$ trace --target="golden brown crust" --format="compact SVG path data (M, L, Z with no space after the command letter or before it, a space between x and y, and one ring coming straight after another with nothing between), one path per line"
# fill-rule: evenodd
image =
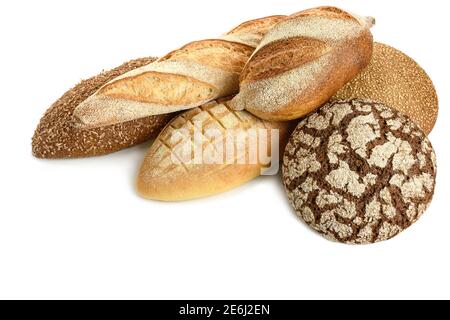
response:
M212 39L214 40L203 40L190 43L168 54L158 61L171 60L175 60L179 59L183 60L194 61L202 64L208 66L231 72L240 73L248 59L254 50L252 47L239 43L232 42L224 40Z
M78 106L74 114L83 128L94 127L123 122L151 115L164 114L192 108L221 96L235 93L238 89L239 74L255 48L244 44L222 40L202 40L190 43L168 54L154 63L124 75L110 82L104 86L94 95Z
M241 24L230 31L226 34L232 35L230 34L248 33L252 33L257 34L262 36L271 28L277 23L283 21L287 17L283 15L273 15L275 16L270 16L262 18L247 21Z
M218 98L235 94L239 91L239 76L245 64L259 43L264 33L273 25L284 18L283 16L273 16L246 22L217 39L197 41L186 45L168 54L161 59L110 81L98 91L80 103L74 111L78 126L86 129L126 122L153 115L157 115L180 111L196 107Z
M233 112L224 101L221 105L215 102L184 112L172 120L161 132L149 150L140 169L137 180L137 190L140 195L146 198L165 201L179 201L203 197L227 191L259 176L264 166L263 164L253 164L248 161L249 154L247 142L245 147L239 144L234 144L235 151L232 163L208 164L209 163L182 160L179 151L193 143L195 134L194 126L202 128L196 133L204 136L206 142L202 147L203 151L207 149L214 153L218 150L221 141L235 130L260 129L279 129L280 139L280 151L284 150L284 146L293 127L291 123L268 123L261 120L244 111ZM222 134L210 139L205 131L209 129L217 130ZM248 160L241 164L236 161L243 158ZM173 139L177 134L182 136L182 139ZM267 153L271 155L270 143ZM177 163L172 159L178 160L184 163ZM270 141L270 130L268 140Z
M295 100L289 104L281 111L274 114L257 114L258 116L271 121L282 121L296 119L304 116L312 112L328 101L330 97L340 89L348 82L355 78L362 69L366 66L372 54L373 46L372 34L368 30L352 41L344 42L333 54L328 67L323 69L320 75L316 78L316 82L311 86L299 94ZM353 48L359 48L359 55L355 55Z
M353 16L347 12L339 8L330 6L322 6L324 7L319 7L306 10L293 14L288 17L290 19L301 17L312 16L317 16L331 18L335 18L354 21L359 23L359 21Z
M240 92L231 103L237 108L242 107L261 118L270 121L285 121L299 118L314 110L324 103L343 86L352 79L369 63L372 52L373 40L370 30L372 19L350 15L339 9L331 7L326 7L307 10L293 16L274 27L263 39L260 46L245 67L240 80Z
M197 100L203 101L212 99L214 95L214 87L211 85L193 78L175 74L150 71L131 77L120 79L111 83L99 90L98 94L115 98L147 103L153 103L161 105L188 105ZM177 90L173 89L174 84L177 84Z
M252 58L252 63L247 65L241 75L242 82L249 82L269 78L298 67L302 65L310 62L329 52L332 48L321 40L305 37L292 37L294 38L283 39L273 42L259 50Z
M211 74L215 73L215 78L226 77L225 73L235 74L236 79L255 48L246 45L224 40L202 40L190 43L170 53L158 60L158 63L168 62L174 65L178 65L177 70L184 70L187 74L178 74L175 70L171 71L164 67L160 70L149 70L136 73L131 73L109 83L99 90L96 94L114 98L158 105L179 106L194 105L199 102L209 101L217 97L220 89L215 83L209 83L204 80L197 78L195 73L186 69L190 66L200 75ZM202 71L197 70L202 67Z
M35 131L32 141L32 149L33 155L39 158L61 158L84 157L103 155L129 147L155 137L166 123L171 119L174 115L164 115L152 116L120 124L85 130L76 129L73 124L73 112L76 106L99 89L102 85L124 73L152 62L156 59L151 57L133 60L113 69L83 81L67 92L50 107L45 113Z

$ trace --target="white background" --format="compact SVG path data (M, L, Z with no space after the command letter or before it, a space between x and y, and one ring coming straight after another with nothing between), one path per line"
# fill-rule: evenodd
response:
M0 1L1 172L0 227L0 298L206 298L298 299L303 298L450 298L450 214L448 210L448 182L450 178L449 123L449 94L448 1L256 1L79 1ZM422 65L434 81L440 98L440 115L436 126L430 137L438 156L438 181L434 200L429 210L418 223L391 241L369 246L348 246L329 242L308 229L289 207L279 177L262 177L236 190L211 198L181 203L159 203L141 199L134 191L135 175L149 143L103 157L78 160L38 160L31 156L31 137L40 118L50 104L81 79L116 66L129 59L149 55L161 55L192 40L214 37L249 19L276 14L288 14L320 4L333 4L354 12L376 17L377 25L372 29L376 40L392 45L406 52Z

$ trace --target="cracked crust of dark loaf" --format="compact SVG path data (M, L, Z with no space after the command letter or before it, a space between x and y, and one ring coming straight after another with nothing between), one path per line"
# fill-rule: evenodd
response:
M330 239L346 243L359 244L376 242L392 238L415 222L423 213L431 201L434 191L436 173L435 156L431 145L423 131L406 116L393 109L372 101L354 99L347 101L339 101L326 105L300 123L292 135L286 149L283 161L283 177L289 200L298 215L313 228ZM381 146L388 142L389 135L407 142L411 148L410 154L414 160L406 175L400 170L394 170L393 159L399 151L391 155L384 167L372 166L368 161L377 146ZM366 144L366 157L361 156L353 149L348 139L349 134L347 130L351 121L361 116L367 116L372 114L378 124L370 125L374 133L380 132L375 139ZM363 183L363 177L372 174L376 177L374 184L365 183L364 193L356 196L341 188L331 185L327 180L328 175L339 168L341 162L346 163L351 171L358 174L358 182ZM430 189L423 187L424 195L419 197L404 197L400 187L389 182L397 174L405 178L402 188L411 180L428 173L432 180ZM350 205L354 204L356 215L349 218L342 216L335 211L332 217L338 224L350 227L344 236L331 227L324 226L323 216L333 210L344 210L345 200ZM301 161L297 154L302 149L307 150L309 155L313 155L320 165L318 170L308 170L297 176L289 167ZM329 156L329 142L333 134L342 136L341 144L346 151L337 155L338 163L331 163ZM338 203L321 206L317 203L319 194L323 191L343 198ZM350 105L352 111L334 126L332 112L338 108L345 108ZM369 219L366 213L373 200L380 204L379 215L376 219ZM310 123L322 117L330 117L328 126L320 130L310 127ZM301 189L307 179L316 183L317 189L307 192ZM320 140L320 143L309 143L299 139L306 134ZM381 194L387 189L391 199L389 204ZM366 228L370 231L369 236L361 237L360 232ZM386 215L389 206L395 209L395 215ZM402 125L398 128L391 125L399 120ZM419 161L419 154L424 160L421 165ZM388 230L387 225L391 228L387 235L384 230ZM305 214L309 209L313 216ZM412 209L413 213L408 216L407 212ZM362 221L358 224L354 222L358 219Z
M169 114L152 116L123 123L91 129L79 129L74 126L73 111L80 103L95 92L106 83L122 74L155 61L154 57L144 57L127 62L109 71L105 71L89 79L81 81L78 85L68 91L49 108L41 119L32 138L32 154L38 158L68 158L98 156L108 154L143 142L156 137L160 131L175 114Z

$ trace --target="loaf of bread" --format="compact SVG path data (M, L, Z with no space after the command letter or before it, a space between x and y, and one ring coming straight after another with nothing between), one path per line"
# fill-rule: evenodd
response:
M155 115L123 123L89 129L81 129L74 126L73 119L73 114L75 107L99 89L104 84L122 74L152 62L156 58L141 58L126 63L109 71L104 72L89 79L81 81L78 85L68 91L48 109L38 124L32 139L32 154L39 158L64 158L83 157L103 155L123 149L156 137L164 126L174 115L170 114Z
M379 43L375 43L371 62L357 77L348 83L333 96L332 100L336 100L356 98L363 98L381 102L386 104L402 112L407 115L428 135L432 130L436 121L438 113L438 99L433 83L427 74L415 61L405 54L398 50L387 45Z
M334 7L320 7L300 12L281 21L266 34L243 70L240 81L240 91L231 104L236 109L243 108L257 116L263 119L281 121L299 118L311 112L324 103L344 85L353 78L369 63L372 52L373 40L370 28L374 22L374 18L357 16Z
M284 182L289 202L296 212L307 224L330 240L353 244L366 244L388 240L409 227L419 219L431 203L434 193L437 169L435 155L432 145L420 128L405 115L386 105L368 100L352 99L337 101L327 104L300 122L290 138L285 151L282 168Z
M88 128L115 124L150 116L164 114L196 107L215 99L237 93L239 86L239 76L244 66L262 37L273 25L285 18L284 16L272 16L246 22L217 39L205 40L190 43L168 54L157 61L127 73L110 81L79 105L75 110L74 115L79 127Z
M137 180L137 190L140 195L146 198L165 201L174 201L187 200L217 194L234 188L260 175L264 169L274 164L278 167L278 160L273 157L284 151L284 146L293 127L293 123L270 123L259 119L245 111L234 111L227 105L227 101L219 102L214 101L202 106L186 111L172 120L159 135L149 150L140 169ZM269 157L264 161L264 156Z

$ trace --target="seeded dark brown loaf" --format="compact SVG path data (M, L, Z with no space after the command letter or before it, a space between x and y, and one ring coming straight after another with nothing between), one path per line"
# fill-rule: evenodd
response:
M73 121L73 112L77 105L99 89L104 84L122 74L152 62L156 59L149 57L130 61L116 68L83 81L67 92L48 109L40 121L32 140L32 149L33 155L39 158L62 158L83 157L103 155L123 149L156 137L164 125L174 116L169 114L152 116L120 124L100 127L93 129L80 129L75 127Z
M169 113L197 107L218 98L236 94L239 88L239 76L244 66L264 34L274 25L286 16L271 16L245 22L224 35L214 39L203 40L190 43L168 54L154 62L127 73L108 82L75 108L74 114L80 127L88 128L124 122L148 116Z
M333 96L332 100L348 99L353 98L362 98L369 99L385 103L394 108L406 114L421 127L424 132L428 134L432 131L438 115L438 98L433 83L427 74L415 61L405 54L398 50L385 44L375 43L372 58L370 64L354 79L348 83Z
M331 240L354 244L364 244L382 241L392 238L418 220L431 202L434 193L436 172L436 158L431 144L421 129L406 116L396 110L385 105L367 100L354 99L347 101L338 101L326 105L300 122L291 137L286 147L283 163L283 177L289 201L299 216L313 228Z
M356 16L334 7L320 7L303 11L288 17L277 24L266 34L242 72L240 82L240 92L231 103L236 109L243 108L264 120L281 121L299 118L311 112L324 103L346 83L352 79L369 63L372 52L373 41L370 29L374 22L373 18Z

